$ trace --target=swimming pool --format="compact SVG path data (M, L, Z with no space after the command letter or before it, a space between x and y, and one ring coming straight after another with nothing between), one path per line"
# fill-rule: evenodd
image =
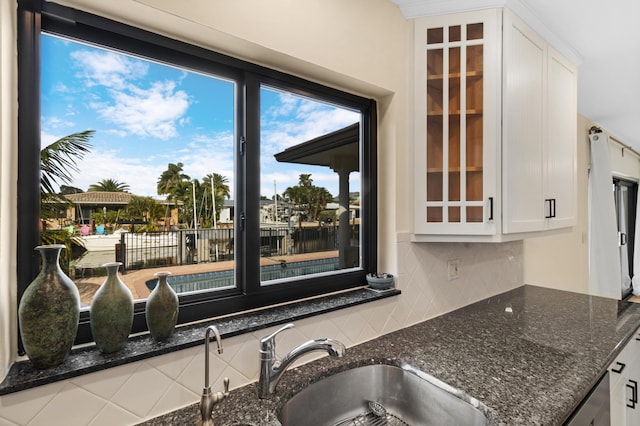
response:
M235 286L234 273L233 269L222 271L208 272L175 276L169 276L167 280L168 284L178 293L182 293L214 289L231 288ZM334 271L339 269L339 262L338 257L306 261L285 263L265 266L261 267L261 281L267 281L311 274ZM145 284L149 290L153 290L157 283L157 279L146 280Z

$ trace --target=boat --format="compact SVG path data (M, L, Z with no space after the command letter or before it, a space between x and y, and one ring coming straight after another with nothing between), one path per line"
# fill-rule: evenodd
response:
M174 233L146 234L148 233L131 233L124 231L118 230L111 234L101 234L87 235L78 237L87 251L115 251L116 244L121 243L124 234L124 242L127 246L127 248L134 249L148 247L172 247L178 245L178 236Z
M88 235L79 237L82 244L87 251L115 251L116 244L120 243L121 239L121 233L117 232L117 233L105 235L98 234L92 235Z

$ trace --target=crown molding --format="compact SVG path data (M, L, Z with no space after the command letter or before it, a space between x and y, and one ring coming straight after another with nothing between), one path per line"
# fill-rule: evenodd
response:
M576 66L580 65L583 61L582 57L574 48L559 37L541 20L529 5L526 0L390 0L398 6L403 15L407 19L414 19L420 17L485 9L506 7L515 13L518 17L524 21L552 46L557 50Z

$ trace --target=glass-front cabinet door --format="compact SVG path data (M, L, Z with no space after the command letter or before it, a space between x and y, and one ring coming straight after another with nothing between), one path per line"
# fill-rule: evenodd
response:
M415 224L415 234L483 235L495 233L499 215L497 193L497 168L500 163L498 137L500 111L499 10L467 13L416 19L416 89Z

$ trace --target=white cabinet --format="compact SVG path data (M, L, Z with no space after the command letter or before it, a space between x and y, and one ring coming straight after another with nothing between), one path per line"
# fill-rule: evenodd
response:
M503 169L502 181L503 195L503 233L537 231L543 229L545 220L544 209L544 150L543 145L544 135L545 99L546 43L511 13L506 12L504 16L503 69L503 131L502 135Z
M416 66L415 99L416 122L415 167L415 234L489 235L495 234L500 223L498 181L499 174L500 74L501 11L497 9L416 19L415 25L415 61Z
M575 226L577 218L577 115L577 68L554 49L548 45L547 52L547 103L545 150L546 165L545 176L545 206L546 228L553 229Z
M636 336L630 340L609 368L611 425L624 426L640 425L640 407L638 395L638 385L640 382L640 340L640 336L636 332Z
M560 55L514 14L506 11L504 17L503 70L503 174L502 178L503 198L503 233L533 232L572 226L576 224L576 168L577 148L576 141L577 101L576 88L577 76L575 67Z
M576 183L576 69L509 10L499 8L421 18L415 20L415 180L414 241L501 241L526 237L531 232L575 225Z

